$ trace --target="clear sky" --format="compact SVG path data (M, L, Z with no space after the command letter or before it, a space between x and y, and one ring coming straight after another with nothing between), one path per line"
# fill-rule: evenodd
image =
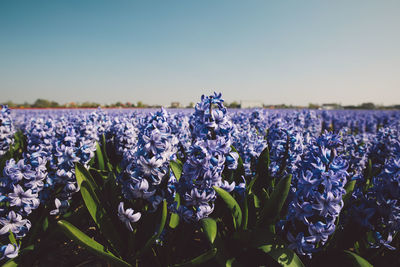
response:
M185 104L198 101L201 94L208 94L214 91L221 92L226 101L254 100L269 104L299 104L336 102L346 105L372 101L377 104L400 104L400 0L376 0L325 0L305 1L296 0L256 1L210 0L188 1L68 0L63 1L53 0L44 1L0 0L0 102L10 100L19 103L43 98L64 103L72 101L92 101L104 104L119 101L169 105L172 100Z

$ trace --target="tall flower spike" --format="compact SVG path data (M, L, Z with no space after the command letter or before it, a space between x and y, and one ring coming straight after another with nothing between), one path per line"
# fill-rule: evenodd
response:
M233 127L232 123L227 115L227 110L223 105L223 101L220 94L215 94L211 96L202 96L200 101L196 106L195 111L190 120L192 127L194 140L187 153L187 160L184 162L182 175L179 181L176 185L177 191L184 198L178 211L185 221L197 221L209 216L213 212L216 195L213 186L223 187L231 191L235 188L234 181L231 185L222 179L222 173L226 164L231 168L237 166L238 153L231 151L231 145L232 142L231 131Z
M178 145L179 141L170 128L170 114L164 109L162 109L154 114L150 114L139 120L138 127L139 128L137 146L131 151L124 154L124 167L123 171L118 177L118 181L122 186L122 190L124 197L128 200L136 200L141 199L151 206L153 212L159 205L163 199L167 199L168 203L172 205L174 193L168 185L170 180L174 178L170 175L169 168L169 161L176 158L176 154L178 150Z
M348 163L343 159L336 155L336 150L340 143L337 136L327 132L325 132L322 136L312 139L307 148L306 153L302 157L300 166L294 173L292 187L289 197L290 201L288 214L286 220L280 223L284 225L284 231L290 243L289 247L296 250L299 254L311 256L315 252L319 250L327 241L329 236L335 231L335 223L344 204L342 199L345 193L344 187L347 181L348 172L347 174ZM296 233L296 239L292 233Z

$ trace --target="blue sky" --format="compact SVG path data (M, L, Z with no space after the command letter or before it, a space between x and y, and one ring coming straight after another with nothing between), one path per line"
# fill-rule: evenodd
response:
M335 102L343 104L358 104L371 101L380 104L400 104L400 9L400 1L339 0L335 1L227 1L149 1L59 0L37 1L0 0L0 101L32 102L38 98L44 98L62 103L73 101L94 101L104 104L119 101L169 105L171 101L178 101L182 103L197 102L202 94L221 92L227 102L244 100L260 101L266 104L299 104Z

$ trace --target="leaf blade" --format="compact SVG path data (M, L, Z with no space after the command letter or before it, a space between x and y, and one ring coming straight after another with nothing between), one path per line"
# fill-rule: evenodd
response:
M174 229L178 226L180 219L179 214L178 214L174 212L171 215L169 225L170 228ZM180 204L180 196L177 192L174 199L177 204L176 208L179 208Z
M86 207L88 209L89 213L100 230L109 242L112 247L116 247L118 251L121 247L119 235L114 226L103 205L100 200L99 193L99 189L95 183L93 178L83 165L77 163L75 171L77 181L80 188L80 191Z
M172 160L170 162L170 167L176 179L179 181L180 178L182 174L183 168L183 164L177 159L176 161Z
M240 207L236 200L226 191L221 188L214 186L213 187L213 188L226 204L232 215L234 219L234 225L235 229L237 229L241 226L242 222L242 212Z
M217 250L218 249L214 248L189 261L182 263L173 265L173 267L184 267L197 266L215 257Z
M352 261L352 266L357 267L373 267L367 260L357 254L347 250L343 251L343 252L346 256L348 259Z
M117 257L109 251L105 250L104 246L92 239L77 228L68 222L60 219L57 223L62 231L69 237L93 253L102 258L110 262L119 266L131 266L130 264Z
M163 201L163 208L161 213L161 217L160 224L157 231L145 244L142 249L139 250L136 254L135 258L137 258L149 249L154 242L159 238L161 234L164 229L166 223L167 217L167 203L165 199Z
M280 180L275 189L272 193L270 197L265 204L260 214L259 225L270 223L274 223L278 219L289 192L292 178L292 175L289 175L284 178Z
M96 157L96 162L99 170L105 170L105 163L103 155L102 150L98 142L96 142L96 149L95 153Z
M215 220L211 218L207 217L209 218L203 218L201 221L203 231L205 234L210 243L213 244L215 240L217 233L217 224Z

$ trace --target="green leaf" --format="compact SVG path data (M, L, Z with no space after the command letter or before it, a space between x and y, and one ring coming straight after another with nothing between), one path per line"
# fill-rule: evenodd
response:
M113 165L109 162L107 162L107 166L109 171L112 171L113 169Z
M14 259L10 259L10 260L6 262L6 263L1 266L3 267L16 267L18 266L18 262L17 264Z
M365 181L364 190L365 191L371 187L372 185L373 169L372 163L371 159L368 160L367 173Z
M89 162L88 164L91 168L92 167L94 166L96 157L92 157Z
M273 258L280 264L283 266L294 267L304 267L304 265L301 261L299 257L291 250L287 248L282 244L278 243L273 243L275 244L271 244L260 246L259 249L266 253L267 253Z
M356 181L357 180L352 180L348 182L345 186L346 193L345 194L343 197L343 201L346 203L350 198L355 187Z
M76 163L75 166L75 174L77 181L77 182L80 187L80 184L85 180L92 190L94 192L98 195L100 195L100 190L91 174L90 173L82 164L78 163Z
M163 201L163 208L162 210L160 224L157 233L157 239L160 236L165 226L167 218L167 203L165 199Z
M41 231L44 230L43 227L44 220L46 219L48 214L48 210L45 209L40 211L40 217L35 220L35 222L29 232L29 238L28 240L24 240L24 244L32 244L36 242L38 237L41 235Z
M253 197L254 207L258 209L259 208L261 208L261 203L262 205L260 198L255 194L250 195Z
M270 163L269 150L268 145L261 153L258 159L258 161L256 167L256 177L252 179L254 180L253 184L251 185L251 189L254 194L257 194L258 198L260 198L260 194L263 188L264 189L268 189L268 190L273 187L274 180L269 174L269 167Z
M244 244L244 246L248 246L262 251L272 257L276 261L283 266L300 267L304 266L298 256L291 250L287 246L281 239L267 229L263 228L255 228L250 231L243 231L234 233L234 239L238 240Z
M75 171L77 182L80 188L80 191L86 207L94 221L102 233L107 239L112 247L117 246L117 250L121 249L121 241L113 223L112 223L111 219L107 214L103 204L100 202L99 191L98 187L94 182L93 178L83 165L77 163L76 166Z
M244 194L243 205L243 220L242 229L246 230L248 225L249 215L248 198L248 194L247 190Z
M48 228L49 224L48 217L45 217L43 221L42 227L43 231L46 231Z
M19 252L24 253L29 251L33 251L35 249L34 245L30 245L26 247L20 250L22 251Z
M104 134L102 134L101 139L101 148L105 165L106 170L111 171L113 170L113 166L110 162L107 152L106 147L107 141L106 143L106 138Z
M178 226L180 218L178 214L176 213L172 213L170 218L169 227L173 229L174 229ZM177 192L174 199L177 204L177 208L179 208L180 204L180 196Z
M269 199L265 204L260 214L259 225L263 225L267 224L274 223L279 219L280 213L286 200L290 187L291 183L292 175L289 175L284 178L280 180L275 189L272 193Z
M119 163L118 165L117 163L116 168L116 170L118 174L122 172L122 168Z
M234 225L235 229L237 229L241 226L242 222L242 212L240 207L236 200L226 191L218 187L213 186L214 189L221 198L226 204L228 208L231 212L234 219Z
M12 244L17 245L17 242L13 233L10 229L9 231L9 240L11 243Z
M98 142L96 142L96 149L95 153L96 157L96 161L98 168L98 169L103 170L105 170L105 163L103 155L102 150Z
M206 262L215 257L217 250L218 249L214 248L210 250L195 258L191 260L184 263L172 265L175 267L184 267L197 266L205 262Z
M258 162L256 166L256 172L259 176L260 178L267 179L268 174L269 172L270 158L269 154L269 150L268 145L261 153L258 159Z
M171 160L170 163L170 167L174 175L179 182L182 172L183 168L183 164L178 159L175 161Z
M254 184L256 181L258 176L256 174L256 177L255 175L249 183L246 189L246 190L248 193L252 193L252 189L254 185Z
M92 177L94 181L96 186L99 188L102 188L100 187L104 186L104 182L107 178L106 174L103 172L94 168L90 168L89 171L89 172Z
M118 187L115 176L114 172L110 172L105 180L104 185L102 188L102 194L104 199L107 200L109 209L108 212L112 212L111 210L115 211L115 207L119 207L118 206L121 201L118 197L121 193L121 191ZM114 214L116 215L117 214L113 213Z
M228 244L222 240L220 235L217 235L216 239L215 239L213 247L217 247L217 252L215 256L215 258L219 265L220 266L232 267L233 266L237 267L241 267L243 266L234 259L236 255L235 256L231 255L230 247L229 249L230 244Z
M68 222L63 220L57 222L61 229L67 236L81 245L87 249L94 254L106 260L114 265L121 266L131 266L130 264L117 257L111 252L106 250L104 246L92 239L82 232L77 228Z
M370 264L367 260L356 254L350 251L345 250L345 251L342 252L346 255L344 256L349 259L349 261L347 266L362 267L370 267L374 266ZM351 265L350 266L350 261L351 263Z
M159 226L157 231L145 244L142 249L138 251L135 257L136 258L137 258L149 249L153 244L160 236L165 226L167 218L167 203L165 199L164 198L163 202L161 214L161 218Z
M264 204L268 202L271 197L267 190L264 187L261 191L260 195L261 199L260 200L261 204Z
M217 233L217 225L215 220L211 218L204 218L201 220L202 228L203 230L211 244L214 243Z
M224 266L228 267L232 267L232 265L236 260L236 258L232 258L226 261L226 265Z
M100 221L99 220L99 216L103 217L105 212L101 205L100 206L100 201L98 195L96 191L100 191L99 190L94 182L92 177L88 171L81 165L77 163L75 172L78 185L84 201L86 206L94 221L99 225Z

